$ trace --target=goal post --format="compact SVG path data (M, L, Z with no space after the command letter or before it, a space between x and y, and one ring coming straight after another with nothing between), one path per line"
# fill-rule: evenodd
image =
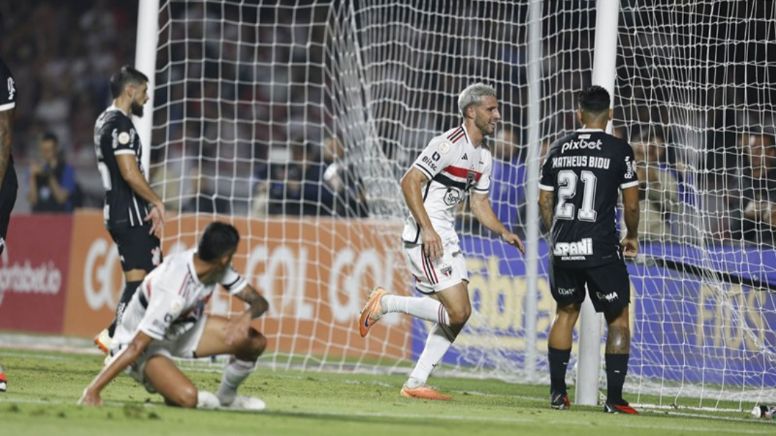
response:
M158 0L156 16L139 21L159 21L155 45L138 45L138 51L154 51L154 108L143 120L153 120L148 154L150 183L172 212L162 240L166 254L191 246L208 221L219 218L237 224L243 238L234 264L270 300L271 310L257 324L273 344L260 362L276 369L297 368L308 371L408 372L422 347L428 326L403 315L381 320L364 340L357 333L356 320L370 288L379 284L403 295L415 295L399 235L406 212L398 180L432 137L461 122L456 106L457 94L467 85L480 80L496 87L503 121L487 145L495 156L491 201L498 216L526 239L525 257L479 226L463 203L456 223L469 272L473 315L436 373L547 383L547 334L555 312L547 272L549 248L539 234L535 187L546 146L576 127L574 98L580 88L596 82L612 93L615 114L613 133L629 140L638 151L644 176L642 223L646 223L639 261L628 264L631 280L631 359L625 388L633 402L686 405L741 408L746 401L776 401L776 293L776 257L764 223L754 221L747 198L766 190L773 123L776 75L764 58L776 25L776 8L767 2L638 0L585 2L425 0L301 0L295 3L227 0ZM603 340L600 317L592 314L576 332L568 380L578 388L578 403L594 404L605 383L600 362ZM241 307L220 295L211 302L211 311L230 315ZM597 321L597 333L588 334L587 321Z
M590 299L586 298L582 305L580 313L579 340L579 352L575 396L576 403L584 405L597 405L599 398L599 375L601 371L601 354L602 318L594 309ZM596 0L595 43L591 84L601 86L606 89L611 97L611 104L614 108L615 84L617 53L617 38L620 4L620 0ZM612 132L611 121L607 127L608 134Z

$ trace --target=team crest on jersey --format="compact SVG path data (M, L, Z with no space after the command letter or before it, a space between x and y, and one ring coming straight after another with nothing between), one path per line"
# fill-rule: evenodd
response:
M443 199L446 205L451 206L456 205L461 199L461 193L458 189L448 188L444 195Z

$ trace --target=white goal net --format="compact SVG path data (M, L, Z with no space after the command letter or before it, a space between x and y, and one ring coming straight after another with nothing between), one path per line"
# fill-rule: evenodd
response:
M424 323L397 316L382 320L365 341L357 333L356 319L369 289L378 284L401 294L413 293L399 233L406 211L397 180L431 137L460 123L455 101L461 89L478 80L496 87L504 123L488 144L496 158L492 201L499 217L518 234L525 232L526 192L538 182L527 178L528 146L541 149L575 126L574 93L591 82L596 2L543 2L541 59L528 57L528 2L441 0L367 0L264 2L161 0L151 166L152 185L176 214L167 227L164 240L167 253L192 244L205 225L216 216L236 224L244 237L236 264L270 300L272 310L258 325L272 345L261 361L274 367L313 370L387 371L407 369L419 352L426 336ZM633 341L627 390L651 395L640 400L669 404L682 395L699 398L702 407L739 393L738 400L776 399L773 393L775 301L766 284L774 282L776 256L766 243L767 227L750 218L745 197L772 182L742 150L741 138L754 132L771 132L775 73L767 63L776 18L772 6L736 1L710 1L675 7L673 2L622 1L619 30L614 132L638 142L644 153L644 176L660 178L644 185L644 201L654 203L641 219L649 223L641 262L629 265L634 292ZM546 380L546 339L554 308L546 275L547 245L540 242L535 351L526 349L525 263L517 251L496 240L472 218L464 204L458 221L470 276L474 315L446 358L442 371L519 380ZM541 64L540 144L527 144L528 64ZM238 309L222 297L213 301L212 311L224 313ZM537 359L536 374L526 374L526 359Z

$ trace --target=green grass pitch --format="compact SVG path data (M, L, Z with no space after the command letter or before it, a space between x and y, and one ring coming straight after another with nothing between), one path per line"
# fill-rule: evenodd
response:
M644 410L640 416L606 415L597 407L574 407L569 411L549 410L546 386L509 384L492 380L434 378L433 384L455 396L452 402L432 402L404 399L398 395L404 376L319 373L258 369L241 388L241 393L261 397L269 407L262 413L185 410L163 406L159 396L149 394L123 374L107 388L103 395L106 405L100 408L87 408L75 405L83 388L101 367L102 357L91 355L0 349L0 361L9 379L8 391L0 394L0 435L122 435L143 436L175 434L198 435L400 435L598 435L751 435L776 433L776 423L749 418L747 413L685 413ZM221 373L204 367L193 366L186 371L198 386L214 392Z

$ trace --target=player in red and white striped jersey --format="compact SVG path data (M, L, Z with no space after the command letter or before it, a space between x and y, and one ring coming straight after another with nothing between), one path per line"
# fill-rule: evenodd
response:
M460 92L458 102L459 110L464 119L462 125L432 139L401 180L402 191L411 214L407 219L402 236L410 270L416 279L416 288L425 297L410 297L391 295L381 288L375 288L361 314L359 327L362 337L386 313L396 312L405 313L434 323L416 366L400 392L404 397L444 400L451 398L426 385L427 379L464 326L472 311L467 288L468 275L455 228L455 208L471 192L470 204L473 214L483 225L523 252L524 248L518 236L507 230L494 213L488 196L491 180L492 155L488 149L482 147L484 138L493 134L500 117L495 90L491 87L477 82Z
M262 410L265 404L260 399L237 395L237 388L253 371L257 359L266 346L266 339L250 325L251 320L260 317L268 308L268 302L243 278L231 268L231 261L239 242L239 234L232 225L213 221L205 230L196 250L190 250L169 256L146 277L129 303L116 329L110 360L83 393L80 403L87 405L101 405L100 393L113 378L126 369L129 375L144 385L149 392L159 392L168 404L184 407L213 408L217 407L246 410ZM221 384L216 395L198 389L176 366L171 357L186 358L203 357L223 354L231 355L230 362L225 366ZM215 289L219 283L232 295L247 303L248 307L241 315L229 319L219 316L209 316L204 313L205 306Z

